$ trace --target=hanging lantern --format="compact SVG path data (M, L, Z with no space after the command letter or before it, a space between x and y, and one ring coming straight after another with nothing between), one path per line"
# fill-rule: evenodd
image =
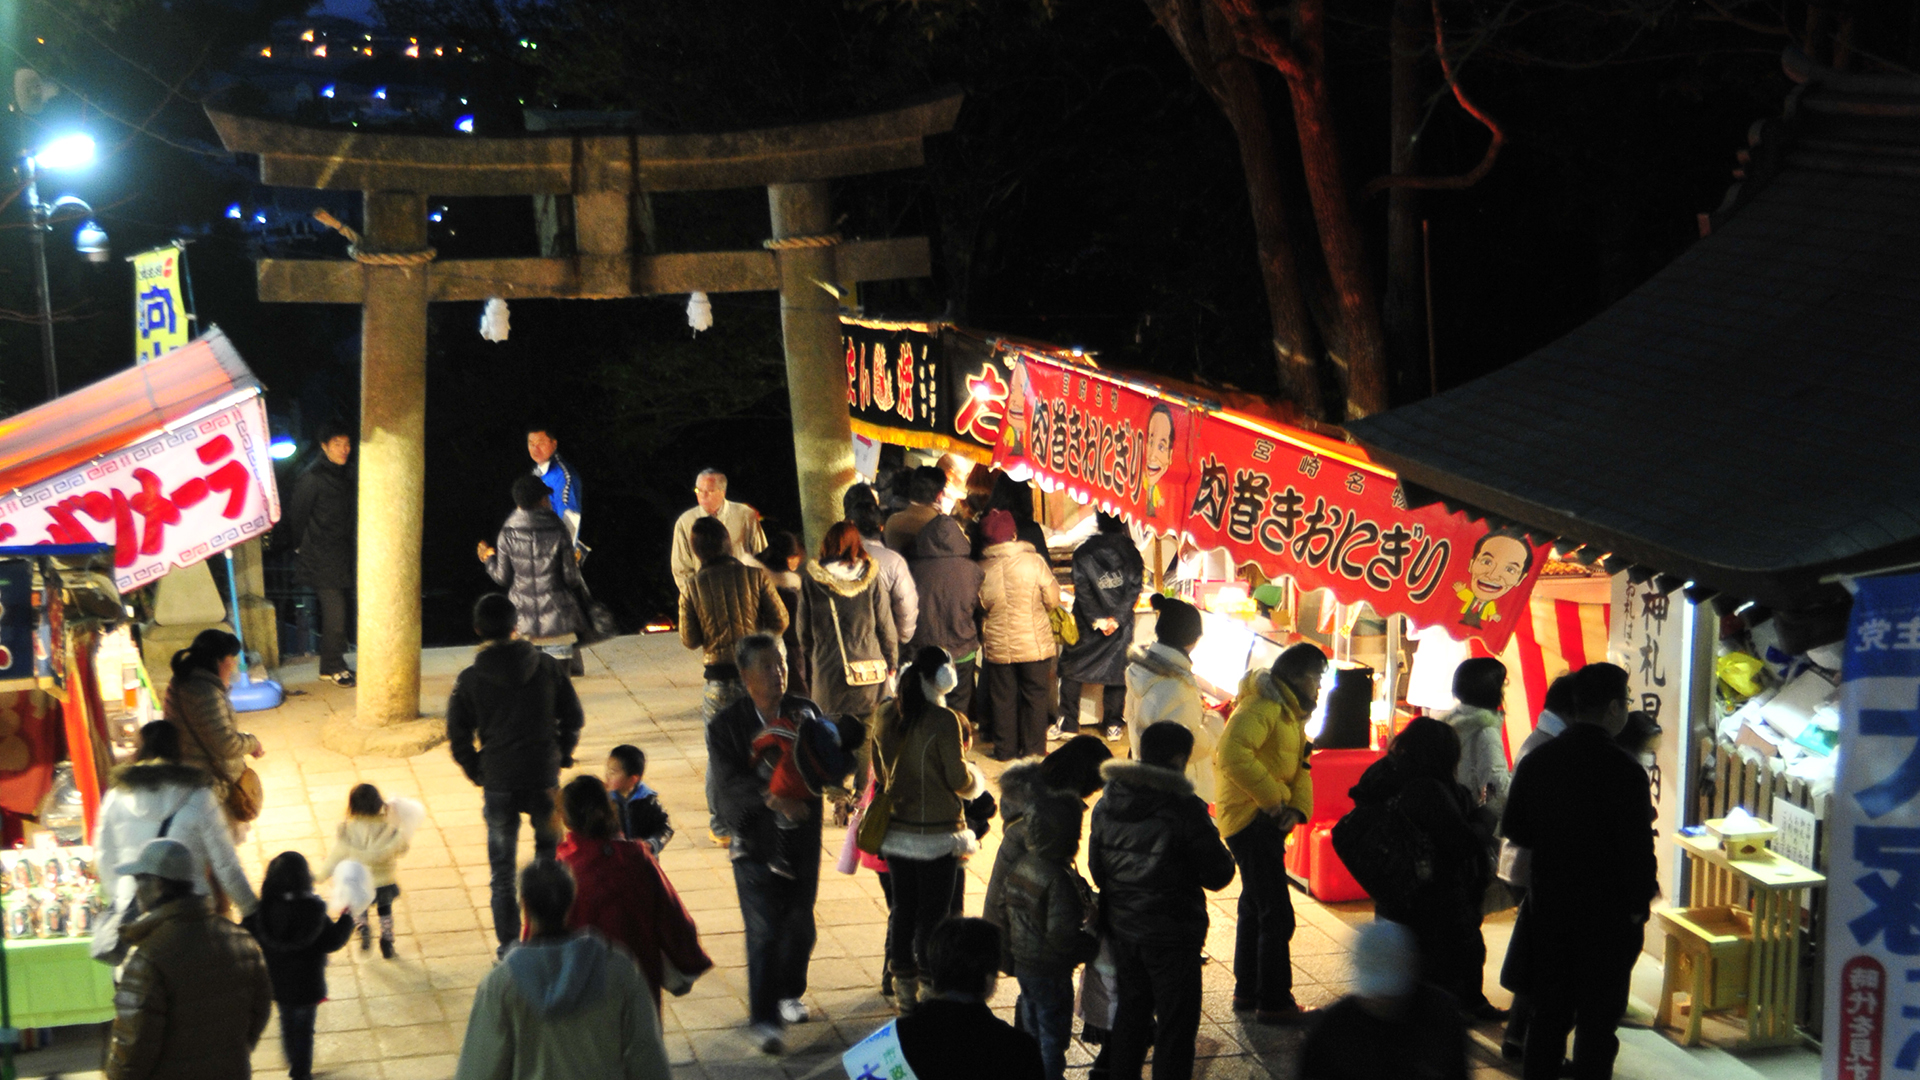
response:
M694 292L690 294L686 310L688 325L697 333L711 328L713 324L712 307L706 292Z
M502 297L491 297L485 304L480 322L480 333L483 339L493 342L504 342L508 339L510 317L507 303Z

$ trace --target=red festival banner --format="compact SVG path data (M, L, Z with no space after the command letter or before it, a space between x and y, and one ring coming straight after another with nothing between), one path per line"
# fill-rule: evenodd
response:
M1023 356L1013 371L1005 424L993 462L1019 479L1029 473L1046 489L1062 486L1074 498L1160 532L1177 531L1186 516L1193 421L1201 415L1184 402L1156 395L1095 370Z
M1549 549L1513 529L1492 529L1435 504L1410 510L1395 474L1369 460L1361 449L1137 387L1104 373L1026 357L1015 370L1008 426L994 463L1014 474L1022 465L1046 486L1064 486L1074 497L1158 532L1178 532L1203 549L1224 548L1236 562L1254 562L1268 578L1291 577L1301 589L1328 588L1341 603L1366 602L1379 612L1405 615L1420 627L1441 625L1458 641L1477 637L1496 656L1529 610L1528 601Z

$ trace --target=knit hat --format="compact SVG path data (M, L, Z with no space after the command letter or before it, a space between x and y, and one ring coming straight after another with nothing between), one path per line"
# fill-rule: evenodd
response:
M1151 604L1158 614L1155 629L1157 642L1176 648L1189 648L1199 640L1202 634L1202 622L1200 612L1190 604L1175 598L1155 593L1151 598Z
M1359 929L1352 954L1354 992L1362 997L1377 998L1399 998L1411 994L1415 986L1415 971L1418 965L1416 945L1412 933L1402 924L1377 918Z
M1003 509L997 509L989 512L982 521L982 534L988 544L997 544L1007 542L1016 539L1016 526L1010 513Z

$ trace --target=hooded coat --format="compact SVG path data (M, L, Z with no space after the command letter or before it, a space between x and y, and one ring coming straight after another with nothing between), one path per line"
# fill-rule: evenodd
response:
M574 873L577 889L575 903L568 915L568 930L591 929L623 947L634 957L646 977L655 1009L659 1009L669 960L684 982L672 988L676 996L686 993L693 980L714 965L701 947L695 922L645 844L627 840L592 840L570 832L555 854Z
M456 1080L672 1080L658 1016L643 975L630 955L588 930L562 939L535 939L517 944L484 978L476 992L455 1075Z
M1099 533L1089 538L1076 550L1072 561L1073 609L1080 640L1061 654L1060 675L1063 680L1105 685L1122 685L1134 636L1134 606L1140 595L1144 578L1144 562L1128 533ZM1093 628L1093 621L1110 617L1118 622L1118 629L1110 635Z
M352 816L337 827L335 840L329 855L315 879L323 881L330 878L341 862L351 860L363 863L370 873L375 888L397 884L395 866L398 858L409 850L410 842L385 815L370 816Z
M1092 906L1092 890L1073 868L1080 842L1085 804L1069 792L1051 791L1041 793L1025 817L1026 851L1005 881L1006 933L1016 976L1067 975L1078 965L1092 960L1099 951L1099 937L1085 929Z
M245 1080L252 1075L251 1056L272 1012L272 987L262 952L247 930L215 914L206 899L195 896L170 901L120 929L121 940L134 949L122 968L114 997L115 1012L104 1074L107 1080Z
M1308 713L1290 687L1273 678L1270 669L1256 669L1245 674L1233 709L1214 751L1218 827L1223 838L1234 835L1252 823L1258 812L1283 805L1294 808L1308 821L1313 817L1314 795L1304 728Z
M1046 792L1041 766L1044 758L1035 756L1010 763L999 777L1000 799L999 807L1003 824L1002 836L984 897L982 917L1002 930L1002 974L1014 975L1005 892L1007 879L1027 851L1027 835L1025 819L1037 799Z
M546 790L557 786L559 769L571 764L584 719L579 699L561 662L541 652L524 639L483 644L470 667L460 672L449 700L447 722L452 755L471 781L487 790L506 791Z
M96 855L102 888L118 903L133 898L134 879L117 875L114 868L133 860L148 841L159 837L162 824L167 824L167 837L185 843L194 856L196 894L209 895L208 870L244 915L251 912L258 902L237 854L222 808L215 801L208 774L201 769L152 760L125 766L115 774L113 785L102 800L96 821Z
M1103 932L1140 947L1202 948L1209 924L1204 891L1219 891L1232 881L1236 867L1201 799L1195 795L1191 781L1173 770L1140 762L1116 760L1101 766L1107 787L1093 810L1088 866L1100 895Z
M938 515L919 530L909 565L919 596L919 619L907 652L914 653L927 646L941 647L957 662L979 651L980 643L977 615L984 569L970 557L970 546L958 521L949 515Z
M545 506L530 510L516 509L506 520L497 538L494 554L485 561L488 575L507 592L517 611L516 631L524 638L551 638L574 634L587 625L575 596L583 586L572 536L558 516Z
M316 895L267 897L247 924L264 955L272 986L272 999L283 1007L300 1007L316 1005L327 997L325 974L327 955L342 948L349 941L355 925L351 912L343 912L336 920L326 917L326 903Z
M1192 671L1191 657L1179 650L1157 642L1146 648L1132 651L1126 673L1127 693L1124 710L1132 757L1140 759L1140 739L1147 726L1167 720L1179 723L1193 733L1195 743L1186 773L1200 797L1209 803L1217 797L1212 757L1223 724L1219 717L1204 707Z
M312 588L354 588L356 583L357 503L356 485L350 465L336 465L323 454L297 477L278 531L295 549L295 583Z
M867 715L880 702L885 684L854 686L847 683L845 661L883 659L890 670L898 668L899 639L891 609L879 583L878 563L870 557L854 568L843 563L806 565L801 588L800 645L810 661L812 697L825 713Z
M1496 819L1504 809L1511 781L1503 735L1504 720L1500 713L1463 703L1456 706L1444 719L1456 731L1461 743L1461 755L1454 779L1474 797L1477 804L1484 805Z
M983 555L984 574L979 603L985 614L982 628L983 662L993 664L1011 664L1044 661L1058 653L1048 612L1061 604L1058 586L1047 560L1025 541L1013 540L987 546Z

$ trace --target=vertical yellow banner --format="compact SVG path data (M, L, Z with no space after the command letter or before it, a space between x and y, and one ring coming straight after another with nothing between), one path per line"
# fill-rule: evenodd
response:
M136 363L143 363L184 346L191 337L183 284L185 251L175 245L170 245L133 256L135 276L134 318L136 335Z

